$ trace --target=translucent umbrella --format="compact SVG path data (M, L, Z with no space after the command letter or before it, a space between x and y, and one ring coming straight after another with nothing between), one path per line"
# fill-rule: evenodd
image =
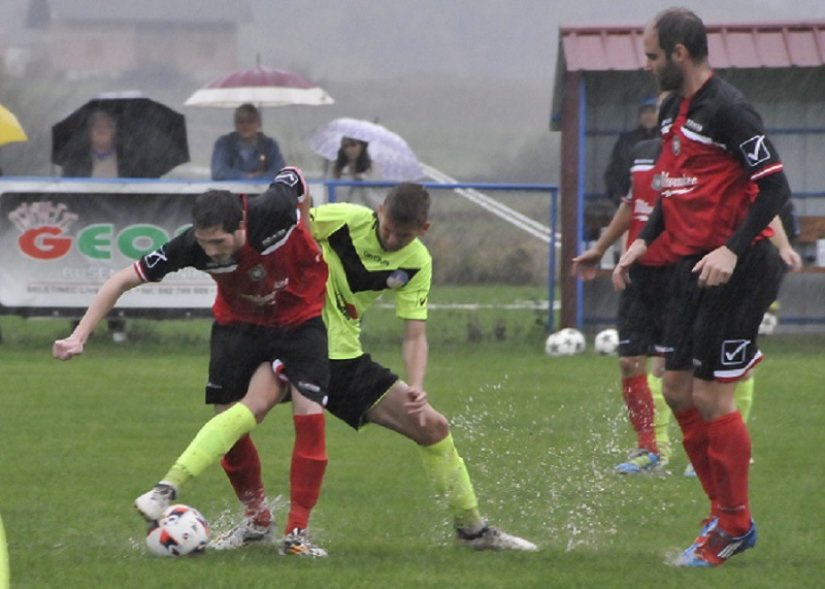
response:
M309 147L317 154L331 161L336 160L342 137L357 139L368 143L367 149L371 159L381 177L386 180L395 181L411 181L421 179L424 175L422 168L415 154L402 137L379 124L352 118L338 118L315 130L308 138Z
M0 145L3 145L14 142L24 142L28 140L27 136L16 116L4 106L0 104Z

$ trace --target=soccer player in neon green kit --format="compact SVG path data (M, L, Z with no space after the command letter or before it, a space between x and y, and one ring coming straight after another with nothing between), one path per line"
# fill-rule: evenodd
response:
M397 432L417 443L424 467L438 494L446 499L459 542L477 550L537 550L537 545L492 526L482 517L467 469L455 446L447 419L429 404L424 387L428 350L426 332L427 304L431 282L431 256L419 238L428 230L430 197L424 186L413 183L402 183L392 189L376 211L350 203L328 204L312 209L310 219L312 235L320 244L329 269L326 298L322 314L329 335L330 379L327 409L355 429L371 422ZM388 289L395 294L396 316L405 322L402 350L407 382L376 362L363 350L360 339L362 315ZM237 548L258 538L246 519L215 543L216 548ZM259 489L249 488L244 493L261 494Z

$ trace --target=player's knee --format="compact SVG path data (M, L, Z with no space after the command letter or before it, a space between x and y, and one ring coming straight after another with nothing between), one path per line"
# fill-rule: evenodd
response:
M644 375L646 372L646 358L638 356L619 357L619 367L623 378L627 378Z
M418 425L418 430L414 438L416 442L424 446L429 446L438 443L447 437L450 432L450 428L448 420L441 414L428 406L424 416L424 422L422 426L418 418L413 417Z
M665 400L671 409L676 412L684 410L693 406L692 391L692 376L689 372L675 371L666 371L663 376L662 386L662 390Z
M430 427L433 437L436 438L436 442L446 438L450 432L450 427L449 422L445 416L434 410L432 410L432 417L428 416L428 420L433 422Z

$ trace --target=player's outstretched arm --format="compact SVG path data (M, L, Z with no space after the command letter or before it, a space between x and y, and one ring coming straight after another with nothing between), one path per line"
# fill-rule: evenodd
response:
M617 241L627 230L632 219L632 211L628 203L622 202L619 206L610 222L593 246L573 259L571 273L585 280L592 280L596 275L597 266L607 249Z
M405 331L402 346L402 351L408 384L413 388L422 389L425 376L428 358L428 343L426 335L426 321L406 319L405 324Z
M109 313L123 293L141 284L142 282L133 266L130 265L112 276L104 283L72 334L67 338L56 340L53 345L53 357L62 360L69 360L75 356L83 353L84 346L89 336L102 319Z
M422 427L425 417L423 411L427 404L427 397L424 388L424 382L428 358L428 341L426 335L426 322L422 320L414 320L408 319L404 321L405 325L404 338L402 344L402 352L408 384L408 400L406 404L407 409L410 414L418 413Z

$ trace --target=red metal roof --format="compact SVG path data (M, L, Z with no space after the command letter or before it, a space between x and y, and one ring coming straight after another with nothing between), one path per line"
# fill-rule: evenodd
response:
M825 22L798 22L794 23L775 23L707 25L710 62L714 68L746 68L813 67L825 65ZM645 60L641 45L642 27L594 27L560 28L560 56L566 71L582 71L637 70L644 68Z

